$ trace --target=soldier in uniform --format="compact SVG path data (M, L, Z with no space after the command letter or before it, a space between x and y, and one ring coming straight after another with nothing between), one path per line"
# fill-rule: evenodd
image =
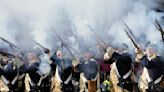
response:
M17 66L15 61L13 57L8 56L4 56L4 58L2 60L3 64L2 62L2 69L4 72L3 76L2 74L1 77L1 78L4 84L8 86L9 90L12 92L17 92L18 90L18 83L19 71L18 66Z
M50 60L52 61L51 66L52 69L51 74L52 78L51 89L52 92L61 92L61 84L60 86L61 83L59 79L58 81L58 74L56 70L58 64L59 66L60 63L62 58L62 54L61 51L57 51L51 56Z
M112 83L114 92L131 92L133 90L133 86L131 77L132 73L132 61L131 56L127 53L126 48L120 48L116 50L110 47L109 48L108 46L107 53L105 53L104 58L106 60L108 60L108 62L112 63L111 68L110 75L110 79Z
M78 71L79 65L79 60L76 60L76 58L73 62L73 66L72 77L73 91L74 92L79 92L80 90L79 86L80 84L80 72Z
M6 57L6 55L2 54L0 54L0 76L3 76L5 74L4 71L3 66L5 66L7 64L6 59L4 61L4 57ZM0 91L5 92L9 91L9 89L7 85L3 82L2 77L0 80Z
M81 62L78 67L78 70L81 74L80 75L80 92L86 91L87 92L96 92L97 90L97 84L98 70L98 66L97 61L93 58L92 57L90 53L85 53L84 58L80 60L83 60L79 62Z
M41 92L50 91L50 71L51 69L49 60L48 56L47 58L45 53L45 55L40 55L40 58L39 55L38 55L33 52L29 52L27 56L28 62L24 64L20 70L24 73L26 73L25 78L25 89L26 91L35 92L39 92L37 91Z
M26 62L22 68L22 72L26 73L25 78L25 91L36 92L40 91L40 83L39 83L41 76L38 71L39 63L38 59L36 54L32 53L28 53L27 57L28 61L27 64Z
M57 65L56 67L56 71L54 79L54 84L53 82L54 87L53 88L53 92L62 92L60 91L67 92L72 92L73 88L72 81L71 82L72 76L72 60L70 59L64 59L63 60L61 51L57 51L53 57L51 58L52 62L53 62Z
M136 50L136 53L139 54L141 55L138 55L137 60L141 60L140 61L144 67L142 74L140 78L139 84L139 88L140 88L142 92L162 92L164 91L163 78L164 70L163 65L164 67L164 60L163 62L164 58L162 56L158 56L157 53L157 49L156 51L155 45L151 44L150 43L146 49L145 55L144 53L138 53L141 52Z
M48 51L45 51L45 54L41 55L39 58L40 59L39 70L41 77L40 84L41 82L40 86L41 88L41 92L47 92L45 91L50 92L51 81L51 77L50 72L51 72L51 68L50 63L51 65L50 57L50 53L49 55L50 51L48 54Z

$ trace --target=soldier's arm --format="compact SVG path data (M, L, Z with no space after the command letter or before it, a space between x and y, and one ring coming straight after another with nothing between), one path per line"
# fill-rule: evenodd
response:
M116 51L115 49L111 48L110 49L108 48L106 53L104 55L104 60L108 63L112 64L114 61L119 55Z

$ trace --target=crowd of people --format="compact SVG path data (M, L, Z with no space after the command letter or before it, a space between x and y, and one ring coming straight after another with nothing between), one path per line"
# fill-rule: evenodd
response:
M34 50L29 51L22 55L17 53L11 54L4 49L0 49L1 53L0 54L0 77L1 75L0 84L0 91L5 92L9 92L7 91L14 92L55 92L164 92L164 80L163 76L164 72L164 59L162 55L159 55L154 44L149 44L146 48L146 50L142 50L141 48L135 50L135 60L129 53L127 48L117 48L107 47L106 51L101 59L96 58L91 52L87 51L78 58L72 58L67 57L67 58L63 57L61 50L57 50L53 53L48 49L44 49L41 53Z

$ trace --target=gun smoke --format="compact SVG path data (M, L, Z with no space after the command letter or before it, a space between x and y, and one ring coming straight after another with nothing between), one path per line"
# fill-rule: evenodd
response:
M163 6L164 2L161 0L51 0L47 1L43 0L13 0L15 1L7 0L0 0L0 36L7 39L23 50L27 50L35 48L38 48L36 44L32 42L29 38L29 36L44 46L53 50L61 49L65 51L67 50L61 48L61 43L59 39L55 35L54 31L57 32L70 48L73 53L78 55L81 54L80 52L90 51L96 55L94 56L100 56L101 52L99 51L96 39L90 28L87 26L91 26L96 33L106 42L113 46L120 46L124 43L128 44L128 45L132 53L134 48L131 42L128 38L124 31L125 26L123 25L122 20L126 22L127 24L132 30L135 35L136 39L141 45L145 45L149 41L157 44L161 44L161 37L160 32L156 29L155 24L155 18L159 21L162 26L163 24L162 22L164 14L164 8ZM0 41L0 48L8 46L2 41ZM164 45L157 45L161 47Z

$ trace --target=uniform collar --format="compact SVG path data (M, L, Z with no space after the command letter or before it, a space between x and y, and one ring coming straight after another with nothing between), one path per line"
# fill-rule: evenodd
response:
M150 57L147 58L150 60L151 60L157 57L157 56L158 55L154 54Z

